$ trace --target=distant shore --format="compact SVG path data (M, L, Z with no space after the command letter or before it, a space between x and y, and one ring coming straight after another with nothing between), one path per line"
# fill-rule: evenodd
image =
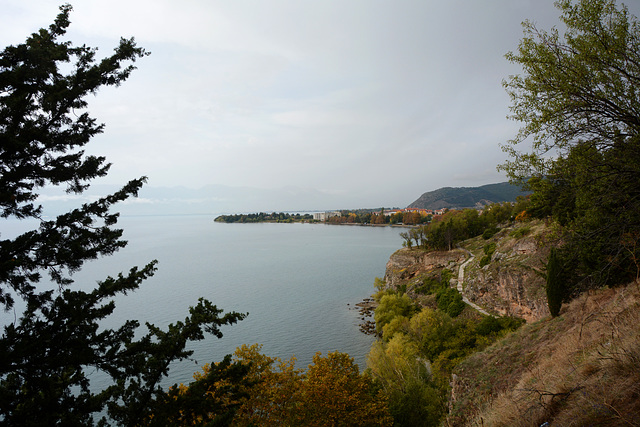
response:
M316 222L319 224L333 225L346 226L358 226L377 227L381 227L404 228L415 228L420 225L415 225L393 224L374 224L352 223L340 223L320 222Z

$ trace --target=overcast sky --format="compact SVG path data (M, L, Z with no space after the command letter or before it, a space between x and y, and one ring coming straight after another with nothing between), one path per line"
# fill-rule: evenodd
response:
M255 1L75 0L68 40L97 47L106 56L122 37L133 37L152 54L138 62L138 69L120 89L104 89L89 103L92 114L107 125L105 133L89 144L88 151L105 155L114 165L106 182L121 184L132 178L147 174L150 186L181 186L196 188L210 184L278 189L292 186L358 200L357 207L404 206L424 192L446 186L475 186L507 180L495 167L506 159L498 145L514 136L519 125L507 119L509 100L500 82L519 70L503 58L505 53L515 50L522 35L521 21L530 19L546 30L560 22L552 0L347 0L331 1L269 0ZM31 33L52 23L59 6L52 0L3 0L0 39L4 45L20 43Z

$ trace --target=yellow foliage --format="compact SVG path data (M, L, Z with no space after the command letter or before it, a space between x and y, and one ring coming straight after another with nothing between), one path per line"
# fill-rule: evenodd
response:
M388 411L386 396L380 390L376 391L371 377L365 374L361 374L358 367L347 353L331 352L324 358L318 352L313 359L314 364L309 366L298 419L299 425L312 426L370 426L374 425L389 426L394 423Z
M379 379L384 388L388 391L392 389L401 387L408 381L412 379L421 378L425 374L424 369L424 365L420 363L419 351L415 342L405 335L401 333L396 333L387 344L377 340L373 345L367 357L367 365L375 377Z
M382 337L384 341L388 341L397 333L406 332L409 326L409 319L405 316L398 316L393 318L390 322L384 325L382 329Z
M276 357L270 357L260 353L262 346L257 344L250 346L244 345L236 349L233 360L251 366L247 375L248 385L243 389L247 397L242 402L233 419L232 426L339 426L343 425L356 426L390 426L394 423L389 413L386 397L374 385L371 377L360 373L359 368L348 354L336 352L330 353L324 358L318 352L313 359L313 364L309 366L307 372L295 368L295 358L284 361ZM201 372L194 373L195 380L204 377L211 368L210 365L204 365ZM215 390L209 390L206 397L220 399ZM182 384L178 387L182 393L187 393L188 387ZM220 382L215 386L224 388L227 384Z
M273 426L288 425L301 392L301 379L302 371L295 369L295 356L286 361L276 357L270 357L260 353L261 345L255 344L251 346L243 345L235 350L234 357L240 362L250 364L249 380L254 381L254 385L247 391L249 396L237 412L234 421L234 425L243 426L255 425L266 426Z

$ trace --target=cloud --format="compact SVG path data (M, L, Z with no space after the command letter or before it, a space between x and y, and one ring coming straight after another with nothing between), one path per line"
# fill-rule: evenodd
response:
M90 112L108 127L87 148L87 152L104 155L114 164L106 182L121 183L144 174L150 177L150 185L162 187L219 185L277 190L291 185L323 191L317 198L329 203L328 195L346 195L332 200L373 204L408 204L424 192L443 186L472 186L505 180L494 168L506 158L498 146L516 134L518 124L507 120L508 100L500 81L518 70L504 59L505 52L516 49L522 34L520 23L529 18L544 28L559 24L552 0L497 0L489 2L418 0L367 0L303 2L293 0L251 1L146 0L102 2L75 0L69 39L98 46L105 56L122 36L132 36L153 54L137 63L138 69L121 88L106 88L90 101ZM0 37L14 43L51 22L58 9L48 0L7 0L4 8L7 25L0 29Z

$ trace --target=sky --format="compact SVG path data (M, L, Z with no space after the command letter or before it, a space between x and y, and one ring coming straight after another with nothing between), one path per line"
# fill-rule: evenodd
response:
M104 1L74 0L67 40L99 48L99 54L108 55L122 37L132 37L152 54L137 62L138 68L120 88L105 88L89 101L91 114L106 125L105 132L87 145L87 152L106 156L113 165L109 176L99 182L119 185L139 176L149 176L149 188L165 189L173 195L209 187L208 197L216 197L212 188L242 187L245 194L269 194L269 209L278 209L279 197L287 192L295 197L281 200L282 209L315 209L406 206L427 191L443 187L476 186L508 180L495 166L507 160L499 145L514 137L520 125L508 119L509 100L501 81L521 71L503 57L507 52L516 50L522 34L521 22L528 18L544 30L561 24L552 0L324 0L320 1L118 0ZM30 33L49 25L58 13L59 3L49 0L3 0L0 36L3 46L23 42ZM262 209L258 206L230 203L225 210Z

